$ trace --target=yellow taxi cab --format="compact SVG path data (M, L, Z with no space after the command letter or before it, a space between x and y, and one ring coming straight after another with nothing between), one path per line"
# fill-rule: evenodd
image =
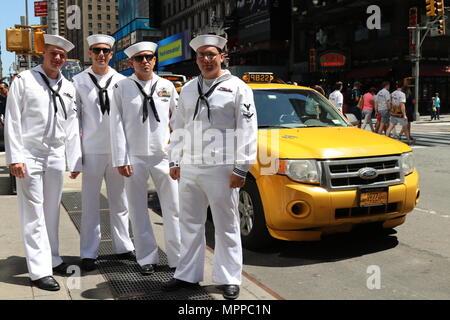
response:
M247 73L242 78L253 89L258 121L258 157L248 174L245 186L240 190L239 207L241 223L241 234L243 246L250 249L264 246L273 238L292 241L311 241L320 240L322 235L350 231L357 225L370 223L381 228L393 228L405 222L406 214L412 211L419 200L419 175L414 165L412 149L407 145L391 138L354 127L324 96L310 88L274 82L273 73Z
M171 72L159 72L158 75L159 76L166 79L171 81L174 85L177 92L180 93L182 87L187 81L187 77L183 75L170 73Z

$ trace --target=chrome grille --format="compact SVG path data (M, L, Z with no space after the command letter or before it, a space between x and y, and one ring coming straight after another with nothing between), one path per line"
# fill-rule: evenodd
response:
M400 156L391 156L387 157L365 158L333 160L322 161L324 178L323 180L326 188L330 190L348 190L355 189L362 186L364 187L373 186L388 186L402 183L404 178L401 168L401 160ZM374 179L364 179L360 176L359 171L364 168L372 168L376 170L378 174Z

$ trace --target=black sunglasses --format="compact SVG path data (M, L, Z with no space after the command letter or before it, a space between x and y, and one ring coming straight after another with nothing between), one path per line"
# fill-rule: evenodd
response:
M93 48L90 50L96 54L100 54L103 50L103 54L108 54L113 50L109 48Z
M147 61L153 60L152 59L156 56L153 54L149 54L145 55L142 55L134 56L132 59L137 62L142 62L144 58L144 56Z

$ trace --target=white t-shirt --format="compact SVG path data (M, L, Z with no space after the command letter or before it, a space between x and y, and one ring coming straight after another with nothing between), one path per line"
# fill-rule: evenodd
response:
M330 94L329 99L338 109L342 111L343 100L343 96L341 92L339 90L335 90Z
M401 104L399 103L406 103L406 94L399 90L395 90L391 95L391 97L392 105L397 106Z
M387 110L388 108L387 102L391 99L391 96L388 90L384 88L380 90L375 97L376 103L377 101L378 110Z

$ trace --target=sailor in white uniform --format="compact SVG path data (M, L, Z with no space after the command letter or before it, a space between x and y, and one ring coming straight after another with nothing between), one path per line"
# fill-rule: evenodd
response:
M92 66L77 75L73 79L77 92L78 110L80 117L82 135L81 139L83 155L82 188L82 213L80 233L80 244L81 268L86 271L90 271L96 268L95 264L101 239L100 220L100 192L103 179L106 185L109 208L113 251L121 258L127 258L134 259L134 247L129 234L128 206L124 186L124 177L112 166L110 128L110 103L113 87L118 81L126 78L108 65L113 55L112 50L115 40L112 36L96 34L86 38L89 48L88 54L92 62Z
M252 90L242 81L221 68L224 57L223 49L227 40L217 35L201 35L191 40L190 45L196 52L198 65L201 75L187 83L182 89L172 125L171 143L169 148L171 175L174 179L179 179L181 247L180 261L173 278L163 286L163 290L169 291L198 285L203 279L205 246L205 225L208 204L210 206L215 228L215 240L213 274L213 281L224 286L223 296L227 299L234 299L238 298L242 269L242 251L240 233L240 221L238 209L239 188L244 185L247 172L256 158L257 140L257 125L256 112Z
M174 268L178 265L180 243L178 189L178 183L170 178L168 156L167 152L170 133L169 123L171 114L176 106L178 95L173 84L169 81L156 75L153 71L156 60L155 53L158 45L151 42L140 42L128 47L125 51L135 72L132 76L117 83L114 89L114 97L111 109L111 132L113 164L125 178L125 185L136 250L136 258L143 274L150 274L154 272L154 265L159 262L158 248L148 214L148 205L147 194L149 173L154 182L161 205L164 229L165 246L169 267Z
M6 161L10 166L10 172L17 178L17 192L21 223L28 269L32 282L41 289L53 291L59 290L59 283L52 277L53 272L66 273L68 265L60 258L58 234L60 205L66 162L71 173L70 178L75 179L81 170L81 152L79 130L75 100L75 89L70 81L64 78L60 71L67 58L67 54L75 46L61 36L44 34L45 47L42 64L19 74L12 83L7 102L5 127Z

